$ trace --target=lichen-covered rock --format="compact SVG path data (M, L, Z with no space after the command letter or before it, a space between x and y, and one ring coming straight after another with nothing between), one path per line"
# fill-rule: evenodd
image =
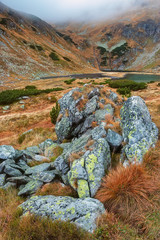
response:
M53 180L55 177L55 172L53 171L46 171L42 172L37 172L31 175L31 177L32 179L41 181L45 183L49 183L49 182L53 181Z
M41 172L49 170L51 165L49 164L51 163L45 163L29 168L25 171L25 175L31 175L32 174Z
M39 144L39 146L41 153L44 153L46 149L47 148L53 144L54 143L53 140L49 139L48 139L43 142Z
M18 193L19 196L24 195L30 195L35 193L43 184L43 182L41 181L35 180L33 180L29 182L25 185L25 187L21 189Z
M90 150L86 151L84 155L79 159L78 160L74 160L68 173L68 179L71 186L78 192L79 196L80 197L84 198L89 196L93 197L96 193L101 184L102 179L105 175L105 171L109 168L111 162L110 151L109 145L105 139L101 138L94 142L93 146L91 146L92 150Z
M105 120L105 116L108 115L106 114L113 115L114 111L113 106L112 108L111 104L108 104L104 106L104 109L97 110L95 113L95 120L99 123L101 123L102 120Z
M118 95L112 91L110 89L110 93L109 98L110 99L114 102L116 103L118 100Z
M32 179L24 175L23 176L13 177L11 177L7 178L7 182L17 183L15 184L19 185L25 184L31 181Z
M127 160L124 164L126 164L128 160L132 162L142 162L144 154L150 149L148 148L154 147L156 142L158 138L158 129L154 123L152 121L147 107L143 99L137 96L136 96L129 98L124 104L124 105L121 109L121 124L123 132L123 136L124 140L127 144L126 145L123 149L122 161Z
M96 141L95 144L94 148L93 146L93 151L89 151L91 152L85 157L85 167L88 174L88 181L90 192L90 196L92 197L95 195L101 184L102 179L105 175L105 171L109 169L111 161L110 150L109 146L106 140L102 138Z
M40 148L37 146L31 146L33 147L29 147L24 150L23 151L24 156L25 155L27 159L33 159L35 155L42 153L41 152Z
M14 159L15 155L16 155L16 151L12 146L6 145L1 145L0 148L0 162L1 162L8 159Z
M17 168L10 165L6 165L4 169L4 171L7 175L11 176L15 176L15 177L23 175L22 174L22 172L18 169Z
M29 199L20 205L20 206L23 210L24 215L28 212L32 213L39 216L51 218L53 221L59 219L63 221L65 221L69 220L73 222L87 231L92 232L96 229L96 218L106 212L102 203L95 199L90 198L82 199L77 199L70 197L66 197L44 196L34 196Z

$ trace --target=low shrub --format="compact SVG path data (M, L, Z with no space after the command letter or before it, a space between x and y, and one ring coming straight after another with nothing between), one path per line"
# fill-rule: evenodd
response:
M70 62L72 61L68 58L66 57L62 57L65 58L63 59L69 62Z
M21 144L23 143L26 137L26 136L27 135L23 134L19 136L18 139L18 143Z
M126 87L122 88L118 88L117 91L117 92L123 96L130 97L131 96L131 92L130 88Z
M57 119L59 114L60 108L58 104L58 102L56 102L56 107L53 107L50 113L51 121L53 124L56 124Z
M160 83L158 83L157 86L160 87Z
M73 83L76 79L74 77L73 79L65 80L64 82L68 85L72 84L72 81Z
M31 89L37 89L37 87L33 85L28 85L24 88L27 90L31 90L29 89L33 90Z
M130 80L125 79L123 80L113 80L109 81L109 87L114 88L127 88L134 91L145 89L147 88L147 84L142 82L140 83L135 82Z
M51 96L50 99L51 104L52 103L56 103L57 102L57 98L55 96Z
M36 45L37 50L40 51L44 50L42 46L38 45Z
M54 61L59 61L59 57L58 56L55 52L51 52L49 55L50 58Z
M62 88L56 88L40 90L36 89L35 86L27 86L27 88L23 89L6 90L1 92L0 93L0 105L4 105L14 103L12 102L18 101L19 98L23 96L29 96L38 95L42 93L49 93L55 91L60 91L64 89Z
M36 49L35 45L31 44L30 43L29 47L34 50L36 50Z

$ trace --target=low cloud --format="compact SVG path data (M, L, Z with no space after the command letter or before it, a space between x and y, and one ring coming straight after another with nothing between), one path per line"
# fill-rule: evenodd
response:
M153 1L151 0L33 0L13 0L15 1L7 0L2 0L3 3L17 10L29 13L37 16L45 20L52 21L53 23L62 22L73 21L77 22L86 21L101 21L112 17L120 14L126 11L145 6L145 5Z

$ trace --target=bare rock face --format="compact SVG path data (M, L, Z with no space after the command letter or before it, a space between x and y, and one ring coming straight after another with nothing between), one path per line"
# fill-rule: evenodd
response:
M158 138L158 129L154 123L152 121L147 107L143 99L137 96L136 96L129 98L124 104L124 105L121 109L121 123L124 141L128 144L123 148L122 161L126 160L125 163L128 161L133 162L137 162L141 163L143 159L144 154L152 147L155 147L155 143L157 142Z

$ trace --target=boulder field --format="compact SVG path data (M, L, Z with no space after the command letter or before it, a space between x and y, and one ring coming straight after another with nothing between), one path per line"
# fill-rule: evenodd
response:
M11 186L19 189L18 195L29 197L20 207L23 209L23 213L31 212L37 215L53 219L70 220L88 231L92 232L96 227L96 220L98 216L105 212L103 204L94 198L97 191L100 187L103 178L111 168L111 154L117 152L121 153L120 161L125 166L130 163L142 163L144 154L152 147L154 147L158 138L158 130L156 126L152 121L148 110L143 99L137 96L131 97L126 101L115 93L110 90L106 90L103 86L92 87L91 85L86 85L82 88L76 88L70 91L59 100L60 110L55 129L57 136L57 141L47 140L37 146L28 147L24 150L15 150L12 146L0 145L0 188L6 189ZM63 184L70 185L77 193L80 198L48 196L34 196L34 193L44 185L55 181L61 181ZM61 149L59 156L55 158L55 150ZM38 165L30 167L32 161L37 162Z

